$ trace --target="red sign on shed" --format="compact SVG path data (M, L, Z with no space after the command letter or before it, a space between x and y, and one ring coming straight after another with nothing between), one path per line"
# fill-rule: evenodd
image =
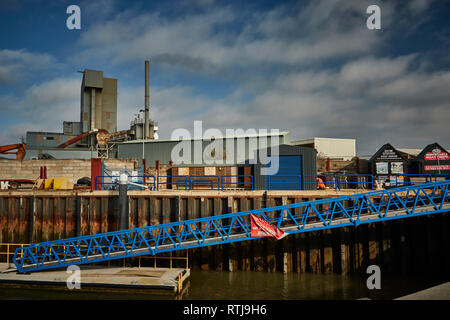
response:
M431 151L433 152L429 152L425 154L424 159L428 161L437 160L449 160L450 158L449 154L446 152L438 148L436 148Z

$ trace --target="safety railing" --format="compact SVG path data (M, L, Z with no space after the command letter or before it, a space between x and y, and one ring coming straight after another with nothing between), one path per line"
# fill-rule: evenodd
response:
M22 243L0 243L0 257L5 256L6 256L5 260L8 265L9 265L12 260L12 256L14 256L14 254L15 250L19 247L24 248L22 247L26 246L30 244Z
M138 256L138 266L140 270L142 264L142 260L147 261L151 261L154 269L158 268L157 267L157 261L165 260L168 261L168 265L169 269L173 269L174 263L176 261L185 261L185 268L188 269L189 267L189 250L186 251L184 256L178 255L174 255L171 251L167 256L167 253L163 253L159 255L149 256ZM30 245L29 243L0 243L0 261L6 260L5 261L8 266L12 262L12 258L17 248L23 248ZM127 259L125 257L122 261L123 268L125 268L127 263ZM107 266L111 267L110 261L108 261ZM82 245L79 247L86 247L86 245ZM56 248L59 246L55 245L54 247ZM126 248L131 249L131 246ZM19 258L23 258L20 255ZM135 259L134 257L130 259Z
M254 190L254 181L252 175L226 175L222 176L214 175L177 175L154 176L151 175L147 176L129 176L129 179L136 178L140 180L133 183L149 186L151 190L160 190L165 185L171 189L182 189L186 190L203 189L207 188L210 189L224 190L228 186L232 185L237 186L242 186L247 189ZM96 189L114 189L118 182L119 176L97 176L95 179Z
M315 190L316 189L320 189L320 184L322 183L325 188L333 189L338 190L339 188L339 182L338 178L336 174L323 174L321 175L304 175L304 180L303 184L306 186L307 185L313 185ZM322 180L318 180L319 177Z
M300 175L292 175L286 174L288 175L268 175L267 178L267 189L270 190L277 190L276 185L279 185L284 186L280 189L285 191L287 187L288 188L292 190L301 190L303 189L302 180L302 176Z
M373 176L369 174L320 174L316 175L282 175L268 176L268 190L277 190L273 185L280 184L280 185L287 184L295 184L297 181L298 190L302 190L309 185L314 185L313 189L325 189L325 188L338 190L351 188L354 189L360 189L373 190L374 188Z
M440 174L393 174L391 175L387 175L388 179L384 180L384 181L378 178L376 179L379 181L386 187L395 187L408 186L426 183L436 182L443 181L450 179L450 175Z
M220 176L214 175L190 175L189 178L189 190L193 190L197 187L206 187L210 189L215 189L220 190L221 188L220 180Z
M341 175L337 175L338 187L339 190L352 188L353 189L369 189L373 190L374 188L373 176L369 174L339 174Z
M357 189L374 190L376 184L383 185L383 187L397 187L414 185L424 183L443 181L450 178L450 175L436 174L402 174L388 175L387 181L381 181L378 176L374 176L370 174L327 174L305 175L279 175L267 176L267 190L277 190L332 189L336 190L349 189ZM243 189L254 190L255 188L253 175L175 175L157 176L149 175L147 176L129 176L129 181L133 182L133 187L138 184L146 186L151 190L172 189L181 189L185 190L206 189L214 190L235 189L242 187ZM95 183L97 189L114 189L118 182L119 176L96 176ZM313 188L306 188L312 184ZM164 184L168 187L163 188Z
M118 183L114 180L117 179L118 181L119 177L120 176L109 176L104 175L100 176L96 176L95 179L95 190L104 190L105 188L105 186L113 186L117 184ZM112 181L105 181L105 179L109 179Z
M160 190L160 186L163 185L170 185L173 190L175 186L177 190L178 189L184 188L184 190L189 190L190 188L190 184L188 176L184 175L176 175L172 176L157 176L157 185L156 190Z
M111 176L104 175L100 176L95 176L95 190L106 190L105 186L112 186L108 189L112 189L118 184L119 176ZM145 186L152 190L156 190L155 176L151 175L137 176L133 176L129 175L127 180L136 185L142 185L142 189ZM106 179L110 180L109 182L104 180Z
M225 186L228 185L245 186L250 186L250 190L254 190L254 186L253 177L252 175L224 175L222 176L221 177L221 190L224 190ZM233 178L238 180L236 181L226 181L226 179L233 180ZM239 182L239 179L244 179L240 181ZM246 180L251 180L249 181L244 181Z

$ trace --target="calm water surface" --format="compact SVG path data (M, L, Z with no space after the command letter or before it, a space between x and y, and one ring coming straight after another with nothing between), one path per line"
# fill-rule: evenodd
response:
M220 300L233 299L253 299L257 300L272 299L318 300L329 299L358 299L362 298L379 299L391 299L431 287L450 280L441 278L437 279L420 277L402 277L382 276L382 290L367 290L366 285L366 277L353 276L303 274L289 274L257 272L232 272L192 271L190 279L186 284L182 299L216 299ZM0 299L86 299L90 300L107 299L179 299L180 297L172 293L158 293L140 290L94 289L85 287L80 290L71 290L61 287L37 286L17 286L0 284Z

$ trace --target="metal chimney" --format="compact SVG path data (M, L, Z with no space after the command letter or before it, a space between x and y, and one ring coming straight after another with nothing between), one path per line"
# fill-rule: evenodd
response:
M145 112L144 133L144 139L150 139L150 134L149 113L149 62L147 59L145 62Z

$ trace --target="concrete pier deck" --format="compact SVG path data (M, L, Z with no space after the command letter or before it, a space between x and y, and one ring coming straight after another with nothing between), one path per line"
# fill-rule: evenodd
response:
M160 290L177 292L178 286L178 278L181 273L184 283L190 275L190 269L174 268L170 269L166 268L139 267L112 267L80 266L81 272L81 288L86 287L103 287L118 288ZM6 263L0 263L0 283L44 285L57 285L66 286L69 275L65 270L55 270L22 274L12 272L2 273L9 268Z
M443 284L436 286L423 290L404 296L400 297L394 300L450 300L450 282L448 282Z

